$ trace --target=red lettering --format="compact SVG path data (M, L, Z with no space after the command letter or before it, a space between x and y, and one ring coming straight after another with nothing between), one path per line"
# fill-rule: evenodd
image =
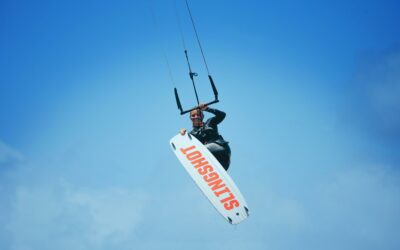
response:
M202 166L207 165L208 163L203 156L202 158L200 158L191 162L194 166L194 168L198 168Z
M180 148L181 152L186 155L187 151L193 150L195 148L194 144L193 146L191 146L187 148L183 149L184 148Z
M229 197L225 198L226 199L221 200L221 203L225 203L230 200L234 199L236 197L231 193L229 193Z
M190 161L196 160L197 159L203 155L198 151L197 150L195 151L190 153L186 155L187 159Z
M202 168L199 168L198 170L199 174L204 175L208 173L208 172L212 172L214 170L211 165L207 165Z
M225 202L224 207L226 210L230 210L234 208L235 207L239 207L240 203L236 200L232 200L228 203L226 203Z
M223 187L225 187L225 184L221 182L223 181L221 179L217 179L216 181L211 182L208 184L211 188L212 185L212 190L214 191Z
M228 187L225 187L224 189L220 191L214 192L214 194L218 197L223 194L231 191L230 190Z
M229 193L229 195L225 198L220 200L226 210L231 210L235 207L239 207L240 204L238 200L235 199L235 195L231 193L230 189L226 186L220 178L219 174L216 172L214 172L214 169L202 155L200 151L194 149L197 148L193 145L186 148L180 148L180 150L187 158L192 164L195 169L197 169L199 174L203 175L203 179L207 182L216 197L219 197Z
M219 175L215 172L211 172L210 174L206 175L203 177L206 182L210 182L215 180L219 178Z

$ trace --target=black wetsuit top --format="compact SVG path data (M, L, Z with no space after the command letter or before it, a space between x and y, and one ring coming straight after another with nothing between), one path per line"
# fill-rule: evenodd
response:
M196 137L199 141L205 145L214 142L224 147L228 147L228 142L224 140L222 136L218 133L218 129L217 125L225 119L226 113L222 111L215 109L210 108L206 108L205 111L209 112L215 115L215 116L210 118L205 122L203 126L199 127L193 127L193 130L189 133Z

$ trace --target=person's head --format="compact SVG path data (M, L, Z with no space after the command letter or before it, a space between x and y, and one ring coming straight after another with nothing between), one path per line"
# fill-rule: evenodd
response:
M203 112L199 109L195 109L190 112L190 118L192 121L194 127L199 127L203 125L203 120L204 116Z

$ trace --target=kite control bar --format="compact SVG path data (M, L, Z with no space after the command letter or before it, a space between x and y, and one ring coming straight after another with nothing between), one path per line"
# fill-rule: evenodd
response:
M197 73L193 72L190 63L184 40L182 33L181 34L182 38L184 47L184 51L188 66L189 70L189 76L192 82L196 98L197 104L197 106L191 109L184 111L181 104L176 87L174 89L175 96L177 104L179 110L181 115L185 114L191 111L199 108L200 104L199 98L197 92L194 80L194 76L197 76ZM194 30L196 35L197 40L203 59L206 68L208 73L208 77L210 81L211 86L213 90L214 96L214 100L204 104L208 106L212 104L217 103L219 102L218 97L218 92L216 88L213 80L210 73L206 60L200 41L194 21L192 16L188 2L186 1L186 5L192 24Z
M184 111L181 104L177 90L177 88L174 88L175 97L178 108L180 110L180 114L182 115L192 111L193 110L198 109L200 104L198 98L197 93L194 82L193 77L194 76L198 75L190 71L189 75L192 76L189 78L191 78L196 96L198 105L195 107ZM208 106L214 104L219 102L218 97L218 92L216 88L213 80L211 76L212 75L208 75L213 91L215 99L214 100L204 104Z

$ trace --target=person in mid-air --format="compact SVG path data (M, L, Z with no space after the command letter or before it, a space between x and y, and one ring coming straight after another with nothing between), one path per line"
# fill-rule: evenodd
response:
M201 143L207 147L209 151L213 154L223 167L226 171L229 167L230 163L231 151L227 141L224 140L222 136L218 133L218 129L217 125L223 121L226 115L226 113L222 111L215 109L210 108L206 105L200 104L198 109L196 109L190 112L190 118L193 124L193 130L189 132L189 133L197 138ZM207 120L206 122L203 122L204 116L203 111L211 113L215 115ZM183 135L187 132L184 128L179 131Z

